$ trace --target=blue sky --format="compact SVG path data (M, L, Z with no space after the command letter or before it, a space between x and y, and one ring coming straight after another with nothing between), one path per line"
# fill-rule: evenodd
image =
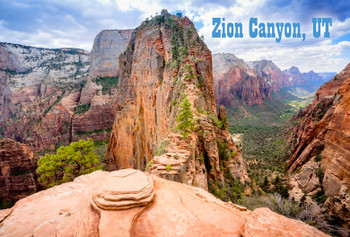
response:
M147 17L154 16L164 8L171 12L181 11L193 21L200 35L204 35L206 43L213 53L225 52L232 53L246 61L266 59L272 60L282 69L286 69L294 65L305 71L313 70L317 72L334 71L338 72L350 62L350 1L346 0L331 1L271 0L255 0L251 1L243 0L232 1L222 0L217 1L207 0L160 0L156 1L138 0L129 1L123 0L0 0L0 41L35 46L52 48L67 47L76 47L91 50L94 38L103 29L129 29L137 27ZM307 37L305 41L298 39L283 39L279 44L273 39L250 38L248 32L248 22L251 17L257 17L260 22L299 22ZM212 21L213 17L225 18L227 22L242 22L244 37L240 39L235 38L213 39L211 35L213 28ZM312 37L312 17L332 17L332 25L330 32L330 38L320 38L316 39Z

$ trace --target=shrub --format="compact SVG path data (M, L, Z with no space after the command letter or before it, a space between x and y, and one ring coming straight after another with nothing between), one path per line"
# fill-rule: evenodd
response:
M83 174L87 174L94 171L102 168L99 164L98 157L94 151L94 142L91 138L88 141L82 140L72 143L68 146L62 146L58 149L56 154L47 154L40 158L38 162L38 167L36 171L40 176L38 179L38 181L49 187L65 182L72 181L74 178Z
M169 171L173 168L172 167L171 164L167 164L166 166L166 170Z
M81 114L87 112L89 109L91 105L90 103L86 104L81 104L76 107L76 112L77 114Z
M156 156L160 156L165 153L168 151L165 149L168 144L169 144L168 140L163 140L154 151L154 153Z

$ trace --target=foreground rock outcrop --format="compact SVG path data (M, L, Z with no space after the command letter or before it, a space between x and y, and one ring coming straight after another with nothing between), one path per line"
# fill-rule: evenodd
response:
M208 180L215 181L224 181L224 173L229 177L239 178L242 182L248 179L247 172L238 147L233 142L229 134L226 116L217 117L213 88L211 52L200 38L192 22L186 17L178 18L162 10L162 14L144 22L133 31L127 50L120 57L120 73L118 86L117 111L106 158L107 167L112 170L126 168L148 169L152 174L156 174L162 177L192 185L208 188Z
M37 161L32 150L24 144L19 143L7 138L6 139L0 138L0 207L5 208L13 205L13 203L20 199L36 192L37 190L37 183L35 177L35 172L37 165Z
M17 202L13 209L0 210L0 236L99 236L103 237L108 236L245 236L328 236L301 221L292 220L272 212L266 208L261 208L251 211L233 204L223 202L202 189L166 180L131 169L110 172L99 171L76 178L74 182L66 183L32 195ZM106 208L96 205L101 198L109 203ZM114 208L120 205L125 208ZM146 197L148 192L150 196Z
M350 122L350 63L330 81L326 83L316 92L314 102L304 110L299 112L298 116L294 117L290 123L296 123L291 130L290 143L293 149L291 155L288 165L290 173L300 169L300 173L295 176L297 183L307 195L312 196L324 197L326 201L326 205L332 213L344 221L344 225L348 228L350 225Z
M52 149L65 143L91 137L95 140L108 140L115 116L116 86L118 81L119 69L119 55L125 50L132 30L110 30L103 31L96 37L91 55L86 51L78 49L46 49L6 43L0 43L0 135L11 138L26 144L35 151L42 151L46 149Z
M252 105L257 104L262 105L265 99L271 97L271 88L262 76L256 74L255 70L251 68L241 59L232 54L222 53L213 55L213 70L214 92L217 105L234 106L239 106L243 104Z

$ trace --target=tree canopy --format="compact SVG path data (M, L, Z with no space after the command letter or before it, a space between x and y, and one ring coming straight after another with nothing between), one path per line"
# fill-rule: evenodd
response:
M99 163L98 157L94 150L94 141L90 138L87 140L81 140L77 142L73 142L68 146L62 146L58 149L56 154L47 154L40 158L38 162L38 167L36 171L40 176L38 181L49 187L66 182L71 181L76 177L81 175L90 173L96 170L102 169L102 167Z

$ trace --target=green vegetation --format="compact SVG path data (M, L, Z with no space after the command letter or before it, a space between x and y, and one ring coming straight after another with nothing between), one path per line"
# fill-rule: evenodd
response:
M167 150L165 149L168 144L169 144L168 140L163 140L154 151L154 154L157 156L159 156L167 152Z
M169 171L173 168L172 167L171 164L167 164L166 166L166 170Z
M82 114L88 111L91 105L90 103L86 104L81 104L76 107L76 113L78 114Z
M118 77L100 77L96 79L96 83L102 86L102 93L103 95L107 94L107 93L111 95L112 91L112 89L116 87L118 83Z
M83 174L87 174L91 172L102 168L99 164L98 156L94 151L94 142L91 138L86 141L82 140L72 143L68 146L62 146L58 149L56 154L46 154L45 156L41 157L38 163L37 173L40 175L37 181L41 182L48 187L51 187L65 182L72 181L76 177Z
M245 185L240 183L237 179L230 177L228 180L226 176L225 184L220 181L213 181L209 180L208 186L210 192L215 196L220 199L224 201L230 201L235 203L240 199L243 197L244 189L245 189ZM230 174L228 171L226 175Z
M178 123L176 127L176 129L180 131L181 135L186 139L188 136L193 130L195 123L193 119L193 114L191 108L192 104L191 103L188 99L189 98L185 97L180 107L177 119L176 120Z
M111 129L101 129L99 130L95 130L87 132L79 131L75 132L75 134L79 136L86 135L97 134L106 132L110 132L113 130Z

